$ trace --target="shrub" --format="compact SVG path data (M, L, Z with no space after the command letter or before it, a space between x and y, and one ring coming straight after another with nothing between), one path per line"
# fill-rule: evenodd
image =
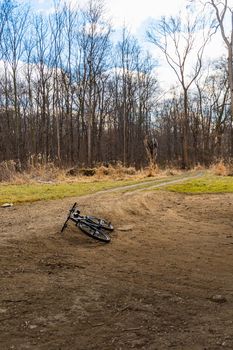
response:
M96 173L97 177L101 177L100 178L104 176L109 176L111 174L111 170L112 170L110 166L107 167L103 165L100 166L96 168Z
M96 169L92 168L81 168L75 167L77 168L73 168L69 170L66 174L66 175L71 176L94 176L96 173Z
M15 161L11 160L8 161L4 161L0 163L0 182L7 181L5 182L10 181L14 179L16 172L16 165Z
M218 161L219 162L213 164L210 168L212 172L216 175L223 176L227 176L228 174L228 166L223 162L225 161L222 160Z

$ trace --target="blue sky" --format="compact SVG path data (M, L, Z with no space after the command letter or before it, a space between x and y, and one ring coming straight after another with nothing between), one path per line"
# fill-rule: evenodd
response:
M145 31L148 27L148 23L153 19L158 19L162 16L176 15L183 8L187 5L187 0L105 0L106 16L110 18L114 28L116 30L122 27L124 22L130 30L139 40L140 44L150 48L155 57L159 58L161 64L159 68L159 74L166 86L167 80L174 80L175 77L170 69L165 62L164 58L160 51L151 45L146 44ZM207 58L214 58L220 56L226 52L220 34L216 35L206 51ZM49 14L53 11L54 0L29 0L28 2L34 10ZM70 0L71 3L82 7L88 4L88 0ZM233 0L229 0L229 5L233 7ZM59 0L62 2L65 0ZM25 2L24 0L19 1Z
M152 17L156 17L158 18L162 15L169 15L173 14L178 11L185 4L185 0L129 0L105 0L106 12L112 20L114 27L122 26L124 22L129 26L131 30L135 33L148 18ZM53 0L32 0L28 1L36 11L40 11L49 13L53 7ZM88 0L71 0L71 3L81 6L85 6L88 2Z

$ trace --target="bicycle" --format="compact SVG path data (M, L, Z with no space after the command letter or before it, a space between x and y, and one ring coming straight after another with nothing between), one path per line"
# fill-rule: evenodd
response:
M103 230L106 230L110 232L114 229L112 224L104 219L102 219L92 216L84 216L80 215L80 211L77 207L76 209L77 203L75 203L69 211L68 216L61 230L61 234L64 231L67 226L68 221L70 220L74 222L76 226L80 228L80 230L89 236L100 241L108 243L111 239L110 236Z

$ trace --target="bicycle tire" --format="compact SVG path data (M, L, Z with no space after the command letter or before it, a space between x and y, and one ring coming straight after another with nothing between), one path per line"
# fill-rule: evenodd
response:
M91 237L94 239L107 243L109 243L111 239L110 238L108 235L95 227L92 226L87 222L82 221L77 224L81 231L82 231L90 237Z
M104 219L99 218L92 216L87 216L86 215L85 220L91 223L92 225L92 222L95 226L97 225L101 230L101 228L105 229L109 231L113 231L114 229L112 224Z

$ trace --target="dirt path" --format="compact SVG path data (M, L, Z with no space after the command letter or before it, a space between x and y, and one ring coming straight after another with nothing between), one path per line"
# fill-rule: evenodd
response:
M233 194L194 196L155 191L157 192L135 192L130 195L114 192L64 200L27 204L0 210L0 283L0 349L60 350L125 350L129 349L164 350L170 349L183 350L205 350L233 349L233 280L232 276L233 256ZM112 242L106 245L95 241L78 232L71 224L62 236L59 232L66 215L67 210L74 201L78 201L83 213L90 213L110 219L116 228L112 235Z
M158 180L158 179L150 181L141 182L136 184L122 186L111 189L100 191L97 193L100 194L107 193L123 191L127 190L134 191L144 191L146 188L147 190L164 187L168 185L173 184L184 182L193 179L198 178L204 175L204 173L203 172L199 172L195 174L191 174L187 176L183 175L180 177L176 179L170 178Z

